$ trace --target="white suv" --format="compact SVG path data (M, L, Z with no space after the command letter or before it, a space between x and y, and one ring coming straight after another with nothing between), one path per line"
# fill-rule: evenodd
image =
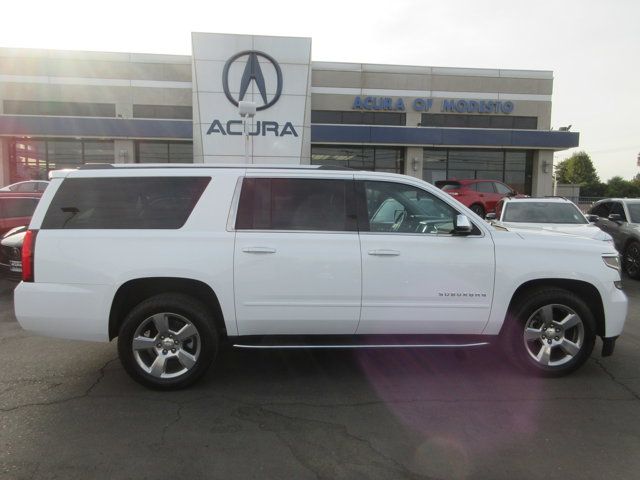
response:
M626 318L627 300L621 289L618 254L609 244L576 237L571 241L548 234L511 232L492 227L446 193L422 181L401 175L305 167L119 166L56 172L33 216L23 247L23 281L15 291L15 313L23 328L51 336L98 341L118 340L119 355L126 370L136 381L154 388L180 388L192 383L206 371L223 341L245 348L350 347L476 347L501 341L515 363L545 375L556 376L575 370L590 356L597 336L603 338L603 355L610 355Z

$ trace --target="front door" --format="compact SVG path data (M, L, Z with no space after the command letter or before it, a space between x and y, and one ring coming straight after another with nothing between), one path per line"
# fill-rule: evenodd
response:
M353 178L318 178L312 178L244 178L238 206L234 260L234 282L237 325L240 335L331 334L354 334L360 317L361 279L360 246L357 230Z
M356 184L360 202L359 217L365 219L360 226L363 286L361 318L357 334L480 334L488 320L492 300L494 279L494 246L491 237L476 227L470 236L457 236L452 234L454 217L458 212L442 199L418 187L396 182L376 181L365 177Z

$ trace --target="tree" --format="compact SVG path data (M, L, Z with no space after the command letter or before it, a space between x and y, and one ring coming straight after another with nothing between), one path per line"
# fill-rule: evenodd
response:
M620 176L615 176L608 180L606 188L606 196L613 197L638 197L640 194L640 185L634 181L625 180Z
M589 185L599 184L600 180L590 157L585 151L575 153L571 156L558 164L555 168L555 175L557 183Z

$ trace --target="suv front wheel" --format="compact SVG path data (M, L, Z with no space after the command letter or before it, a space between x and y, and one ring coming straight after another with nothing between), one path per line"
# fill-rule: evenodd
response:
M145 300L132 309L123 322L119 332L118 345L119 357L124 368L133 379L145 386L158 389L176 389L183 388L193 383L203 375L215 357L218 349L218 337L207 309L199 302L191 297L182 294L168 293L154 296Z
M577 369L589 358L595 344L595 321L588 306L580 297L566 290L553 288L537 290L523 295L512 309L505 326L504 335L505 348L510 357L521 367L545 376L557 377L565 375Z

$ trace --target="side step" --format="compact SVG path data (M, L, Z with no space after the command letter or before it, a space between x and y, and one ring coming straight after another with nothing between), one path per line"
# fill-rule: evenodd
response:
M491 345L491 340L498 337L478 335L404 335L400 336L376 335L357 336L353 335L315 336L295 336L284 335L280 336L247 336L229 337L230 342L235 348L250 349L361 349L365 348L372 349L405 348L434 348L441 349L482 347Z

